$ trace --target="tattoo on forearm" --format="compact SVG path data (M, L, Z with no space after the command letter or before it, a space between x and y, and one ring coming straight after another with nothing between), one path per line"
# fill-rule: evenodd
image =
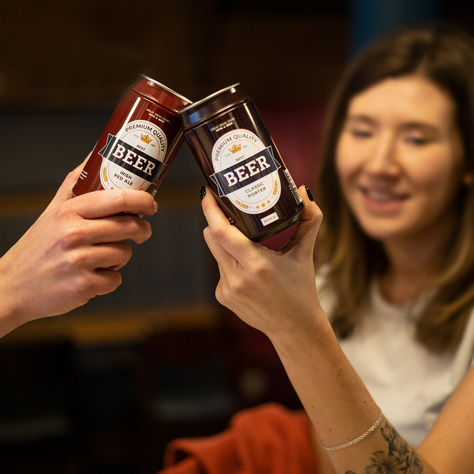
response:
M387 423L381 428L381 432L384 438L388 443L388 452L382 451L375 451L371 457L372 464L368 465L365 469L364 474L421 474L423 471L423 463L416 453L399 435L393 427ZM357 474L353 471L346 471L346 474Z

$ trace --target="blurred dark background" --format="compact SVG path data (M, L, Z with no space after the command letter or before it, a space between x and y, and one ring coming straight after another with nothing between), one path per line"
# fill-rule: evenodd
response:
M325 108L330 92L347 61L368 42L388 29L418 20L443 19L474 32L474 6L459 0L330 0L285 2L280 0L190 0L129 2L124 0L1 1L0 25L0 256L15 243L43 210L69 170L79 165L94 145L125 88L142 72L194 101L238 81L254 99L297 184L312 184ZM198 194L203 178L188 149L184 144L157 195L160 211L150 220L155 233L147 243L134 247L134 256L123 272L123 284L114 294L100 297L68 315L30 323L7 336L0 342L0 471L11 473L152 473L159 470L165 444L176 437L206 435L222 430L235 411L272 400L297 409L298 401L266 337L246 327L217 304L213 296L218 273L202 238L203 221ZM277 249L287 237L287 232L265 244Z

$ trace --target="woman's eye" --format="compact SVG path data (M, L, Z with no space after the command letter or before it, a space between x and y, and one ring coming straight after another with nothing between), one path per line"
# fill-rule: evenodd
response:
M421 146L426 144L429 143L430 140L425 137L415 136L409 136L405 138L405 141L410 144L417 146Z
M368 138L372 137L372 132L368 130L364 129L351 129L350 132L351 133L353 137L362 139L364 138Z

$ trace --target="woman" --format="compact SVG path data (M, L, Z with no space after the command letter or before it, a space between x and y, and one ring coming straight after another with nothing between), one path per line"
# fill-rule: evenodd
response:
M437 26L401 31L378 41L356 60L342 80L332 103L320 166L317 200L325 214L317 246L315 242L323 216L307 191L301 188L305 209L294 236L278 254L246 239L224 216L209 191L201 201L208 225L203 234L218 264L221 276L215 297L247 323L265 333L272 342L313 425L312 464L302 461L300 471L262 464L253 472L384 473L474 473L471 444L474 434L474 371L471 367L474 354L474 85L474 42L461 33ZM174 447L183 457L192 452L198 470L168 470L172 472L203 472L215 462L200 456L195 444ZM247 472L228 456L214 472ZM315 285L313 258L317 263L317 281ZM191 467L193 457L185 460Z

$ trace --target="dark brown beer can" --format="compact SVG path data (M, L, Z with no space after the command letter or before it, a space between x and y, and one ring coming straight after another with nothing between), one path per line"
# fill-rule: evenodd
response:
M162 84L144 75L140 75L137 79L124 93L101 136L93 150L73 190L74 195L78 195L97 190L123 189L144 190L154 195L171 164L183 140L182 126L177 112L192 102Z
M298 220L303 208L302 199L254 103L243 90L239 84L235 84L186 107L179 112L183 126L184 135L210 187L227 217L237 227L249 238L255 241L260 241L270 237L290 226Z

